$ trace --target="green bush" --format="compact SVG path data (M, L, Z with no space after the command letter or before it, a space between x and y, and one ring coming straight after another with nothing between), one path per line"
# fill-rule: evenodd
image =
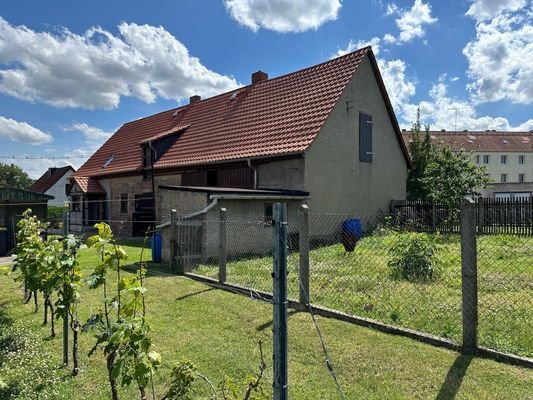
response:
M434 279L436 274L435 267L435 254L436 248L434 243L427 234L419 233L405 233L397 235L397 239L388 250L390 258L388 264L391 268L393 277L403 279L410 281L425 281Z

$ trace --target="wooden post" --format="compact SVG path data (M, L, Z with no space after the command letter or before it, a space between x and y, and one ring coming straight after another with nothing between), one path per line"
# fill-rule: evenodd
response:
M287 243L287 204L276 203L273 207L273 315L273 400L288 400L288 346L287 323L288 316L287 309L288 304L287 297L287 256L288 252Z
M174 209L172 209L170 219L170 240L169 238L170 254L169 267L171 272L175 273L177 272L176 263L176 221L177 211Z
M309 280L310 282L309 273L309 253L310 249L309 234L309 210L307 205L302 205L301 207L299 237L299 299L300 303L306 305L310 303Z
M219 264L218 279L220 283L226 282L226 276L227 254L227 212L226 208L221 208L219 212L219 251L218 258Z
M462 272L462 297L463 337L462 352L466 354L474 354L477 348L478 303L477 282L477 252L475 210L473 200L464 199L461 204L461 250Z
M485 218L485 205L484 198L480 196L477 200L478 204L478 222L477 233L479 234L483 234Z

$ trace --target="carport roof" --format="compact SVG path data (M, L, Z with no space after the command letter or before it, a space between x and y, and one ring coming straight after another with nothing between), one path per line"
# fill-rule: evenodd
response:
M212 195L240 195L263 196L268 197L268 196L291 197L306 197L310 194L304 191L290 190L260 189L247 189L235 188L213 187L200 187L184 186L164 185L160 185L159 188L162 189L181 191L204 193Z

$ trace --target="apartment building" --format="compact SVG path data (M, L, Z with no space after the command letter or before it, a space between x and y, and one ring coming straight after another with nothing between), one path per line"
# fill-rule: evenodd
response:
M472 159L475 164L485 167L493 183L490 188L480 190L483 197L496 198L529 198L533 192L533 131L525 132L515 132L488 130L484 131L471 131L451 132L442 130L430 132L432 141L444 143L454 150L463 150L472 153ZM407 146L409 141L409 131L403 130L403 136Z

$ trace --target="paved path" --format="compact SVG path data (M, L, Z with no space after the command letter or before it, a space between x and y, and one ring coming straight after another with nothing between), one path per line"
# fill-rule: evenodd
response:
M12 264L15 259L15 256L10 256L6 257L0 257L0 266L7 265L8 265Z

